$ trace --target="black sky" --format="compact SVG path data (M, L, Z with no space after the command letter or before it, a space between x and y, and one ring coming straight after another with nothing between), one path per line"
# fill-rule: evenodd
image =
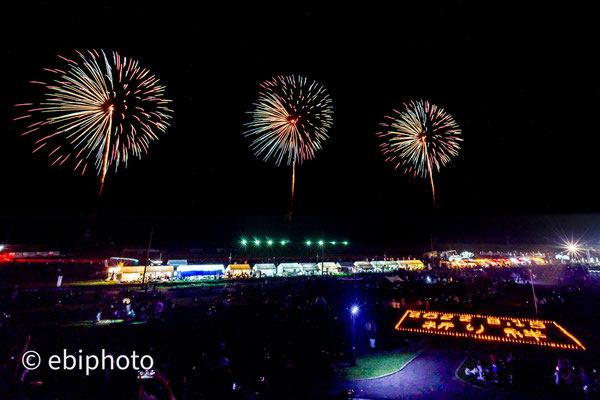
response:
M358 7L308 6L300 2L277 8L255 6L181 6L174 2L80 2L76 3L26 1L10 4L2 27L4 46L4 128L0 143L3 194L0 198L0 213L6 216L45 215L201 216L212 215L285 215L289 199L290 169L254 158L242 133L260 82L277 74L301 74L318 81L329 90L334 102L334 125L328 141L314 159L297 169L295 209L296 215L399 217L403 215L462 214L488 215L598 212L598 126L599 94L598 38L591 7L541 4L522 5L505 3L489 5L459 1L419 3L398 2L393 6L362 5ZM45 155L31 155L32 138L18 136L22 129L15 117L13 104L36 99L29 81L44 77L43 68L61 65L56 55L72 55L75 49L116 50L150 68L166 86L175 111L172 127L151 148L150 156L130 162L128 169L108 176L102 199L97 199L98 180L91 174L82 178L67 168L50 167ZM464 144L460 155L435 176L437 208L433 210L429 181L405 176L383 161L375 134L384 116L410 99L426 99L447 109L463 129Z

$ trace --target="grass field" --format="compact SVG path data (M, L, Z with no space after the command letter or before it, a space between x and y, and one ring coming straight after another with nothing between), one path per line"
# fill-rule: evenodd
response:
M410 361L417 355L417 351L388 350L390 351L378 351L371 353L360 354L357 359L357 365L354 367L340 367L337 372L340 378L347 380L352 380L374 378L392 373L400 369Z

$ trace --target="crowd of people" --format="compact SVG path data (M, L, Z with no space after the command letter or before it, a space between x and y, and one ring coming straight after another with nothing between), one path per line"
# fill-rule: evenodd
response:
M554 382L557 387L564 388L577 393L600 395L600 375L598 372L598 361L594 364L590 365L580 361L577 362L570 358L566 357L558 357L556 367L554 373Z
M516 374L516 361L511 352L505 357L500 358L497 354L493 353L486 359L478 359L475 368L470 368L466 367L464 372L466 376L476 376L476 379L483 381L490 381L498 383L510 384L511 385L515 382Z
M376 348L393 348L403 345L406 338L392 328L405 308L459 311L492 312L534 316L535 309L530 285L517 282L531 275L529 271L517 268L480 270L429 269L419 272L398 271L393 274L364 274L354 277L307 277L245 280L218 287L186 287L182 288L98 286L91 288L36 289L31 291L9 286L0 291L0 334L3 344L0 356L0 398L39 399L49 395L57 399L97 398L130 399L237 399L308 398L311 388L334 378L334 366L351 361L351 308L359 304L356 335L360 353ZM150 353L155 361L153 379L137 379L136 373L98 373L84 379L76 372L57 374L42 370L28 371L20 365L20 356L28 349L40 349L50 352L62 347L79 348L89 351L102 347L115 353L133 349ZM547 317L562 316L577 329L577 318L594 316L594 305L582 306L592 289L569 282L561 285L536 288L538 312ZM483 380L511 384L524 376L528 361L508 353L483 359L468 372ZM594 369L574 361L560 364L556 378L559 386L579 391L596 392L598 376ZM73 323L87 320L87 325L74 328ZM569 309L582 312L569 318Z

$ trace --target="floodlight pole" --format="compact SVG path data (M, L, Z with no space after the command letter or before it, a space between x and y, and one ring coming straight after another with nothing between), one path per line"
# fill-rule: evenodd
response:
M535 292L533 280L533 274L531 268L530 271L530 282L532 290L534 304L535 308L536 316L538 316L537 298L535 294Z
M145 262L144 269L142 279L142 288L144 287L145 281L146 271L149 267L149 261L150 263L149 256L151 248L152 239L153 235L153 227L151 227L151 231L149 243L147 251L146 264Z
M351 352L351 356L350 365L352 366L356 366L356 329L355 316L355 312L351 311L352 335L352 341L351 345L352 347Z
M324 273L324 245L325 247L324 243L321 247L321 264L322 262L321 274L323 277Z

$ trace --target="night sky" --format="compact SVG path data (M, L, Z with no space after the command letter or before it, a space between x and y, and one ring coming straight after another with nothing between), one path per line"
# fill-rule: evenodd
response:
M9 231L21 222L49 217L74 218L158 217L179 220L225 215L241 221L267 214L276 220L286 213L289 202L291 168L256 159L242 133L261 81L279 74L300 74L325 85L333 100L334 122L329 139L313 160L297 167L294 213L299 218L313 216L317 229L326 230L325 221L346 221L330 228L343 231L348 223L365 217L384 225L405 218L471 215L503 216L513 215L598 213L599 134L597 120L599 107L598 40L592 9L550 5L483 5L459 1L410 5L313 8L300 2L275 9L255 6L177 6L170 2L110 2L78 3L16 1L3 11L3 110L4 129L0 139L2 192L0 210ZM47 77L42 68L62 65L56 55L73 56L75 50L95 49L120 52L152 70L167 88L166 97L173 99L173 124L142 160L132 160L126 170L108 174L102 198L98 199L99 180L93 173L82 177L67 167L51 167L45 154L31 154L33 137L19 137L23 129L12 105L42 98L29 81ZM384 162L375 135L384 116L410 99L426 99L451 113L462 129L464 141L460 155L435 175L437 207L433 208L428 179L408 177ZM187 226L190 235L201 234Z

